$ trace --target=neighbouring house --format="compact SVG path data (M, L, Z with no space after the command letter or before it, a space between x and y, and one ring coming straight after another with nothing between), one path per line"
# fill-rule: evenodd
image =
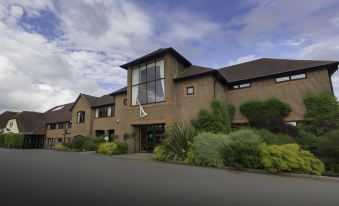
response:
M17 112L6 111L1 114L0 115L0 133L3 133L7 131L8 130L9 130L9 128L7 129L6 127L9 120L9 119L19 113Z
M70 141L72 132L72 113L70 110L74 103L68 103L70 104L60 105L55 107L45 112L44 115L45 120L44 121L46 129L45 140L45 148L52 149L55 144L58 143L66 142Z
M44 124L44 115L43 113L27 111L23 111L23 112L18 113L8 119L5 133L9 133L9 132L22 134L24 137L23 148L43 148L44 143L44 139L46 131Z
M242 124L248 121L239 111L240 104L251 99L267 99L271 97L276 97L290 105L292 111L285 121L295 125L299 121L303 120L305 111L303 99L307 94L318 92L333 91L331 77L337 70L339 62L333 61L297 60L264 58L239 64L216 69L193 65L187 59L172 48L163 48L120 66L127 71L127 86L109 94L100 97L96 97L84 94L80 94L74 103L56 107L46 112L45 117L51 114L53 121L44 118L44 126L34 130L41 132L45 129L44 137L53 142L61 142L77 136L104 136L114 137L121 141L127 141L129 145L129 152L140 152L144 151L151 152L160 141L160 139L167 129L176 123L188 123L192 118L196 117L200 109L210 109L211 100L218 99L225 100L233 104L236 109L234 124ZM132 132L136 134L136 138L127 140L123 138ZM13 132L17 126L17 122L13 122ZM39 118L37 115L30 118ZM142 105L142 112L139 105Z

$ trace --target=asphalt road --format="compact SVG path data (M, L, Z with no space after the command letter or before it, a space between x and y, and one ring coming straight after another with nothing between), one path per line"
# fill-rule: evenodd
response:
M0 206L21 205L25 206L76 205L159 205L236 205L298 205L319 205L324 206L339 205L339 182L304 178L286 177L209 168L185 166L146 160L140 160L124 159L116 157L91 154L60 152L44 150L12 150L0 149Z

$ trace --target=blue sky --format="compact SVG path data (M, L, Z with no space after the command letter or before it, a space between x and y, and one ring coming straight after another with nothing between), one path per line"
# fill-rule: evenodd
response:
M57 0L53 1L37 0L28 1L10 0L0 0L0 33L1 37L0 56L0 111L9 110L19 111L24 110L44 111L55 105L73 101L80 92L98 96L111 92L126 85L126 71L118 67L124 63L161 47L174 47L194 64L216 68L264 57L303 59L339 60L339 5L338 0L248 0L242 1L230 0L226 1L220 0L164 0L160 1L142 0L114 0L110 1L98 0ZM332 78L336 95L339 96L339 71Z

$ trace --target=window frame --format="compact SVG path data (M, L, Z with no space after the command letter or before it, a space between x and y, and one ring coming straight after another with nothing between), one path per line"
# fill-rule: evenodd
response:
M77 114L77 123L79 124L81 124L85 123L85 113L86 115L85 111L78 111ZM83 114L83 121L81 121L81 116L79 115Z
M109 105L111 106L105 106L97 107L93 110L95 110L94 118L96 119L103 118L109 118L114 116L113 113L113 105ZM103 109L104 111L104 112L102 111ZM109 112L109 110L110 111L110 115ZM106 115L101 115L104 114ZM109 109L110 107L110 110Z
M146 103L142 103L139 99L140 104L144 105L165 102L166 100L165 75L165 69L166 71L165 65L165 61L164 57L160 57L162 58L157 58L153 60L139 65L133 68L132 67L131 76L132 74L131 81L131 93L132 95L131 106L138 106L138 104L133 102L133 88L137 87L138 91L136 95L138 95L140 91L140 85L145 85L145 93L145 97ZM150 81L148 81L148 65L153 65L157 68L157 62L161 62L159 61L163 61L163 77L157 78L157 69L154 70L155 74L155 79ZM161 85L163 81L164 82L162 87L164 92L163 91L164 95L163 100L159 101L157 101L157 97L156 93L157 89L157 82L160 82ZM154 97L155 101L153 102L148 102L148 85L152 83L154 83ZM146 77L145 81L142 82L140 81L141 77L140 68L145 67L146 73ZM138 82L137 84L133 84L133 70L137 70L136 69L138 70L138 74L139 74L138 78Z
M245 82L247 83L243 83L234 85L231 86L231 90L245 89L248 88L252 87L252 83L250 82ZM247 86L244 86L245 85Z
M275 83L280 83L294 81L300 80L307 79L307 72L303 72L303 73L292 74L290 75L278 77L275 77ZM278 81L276 80L280 78L288 78L288 80L280 81ZM299 75L304 75L304 77L302 77L293 79L291 78Z
M193 86L187 86L186 89L186 95L194 95L195 93L195 87ZM189 89L192 89L192 93L189 93Z

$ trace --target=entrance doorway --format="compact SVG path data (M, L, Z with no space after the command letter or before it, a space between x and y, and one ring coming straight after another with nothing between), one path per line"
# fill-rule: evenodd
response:
M165 132L165 129L164 124L156 124L152 125L144 125L140 126L140 151L143 152L153 152L154 148L161 142L161 138Z

